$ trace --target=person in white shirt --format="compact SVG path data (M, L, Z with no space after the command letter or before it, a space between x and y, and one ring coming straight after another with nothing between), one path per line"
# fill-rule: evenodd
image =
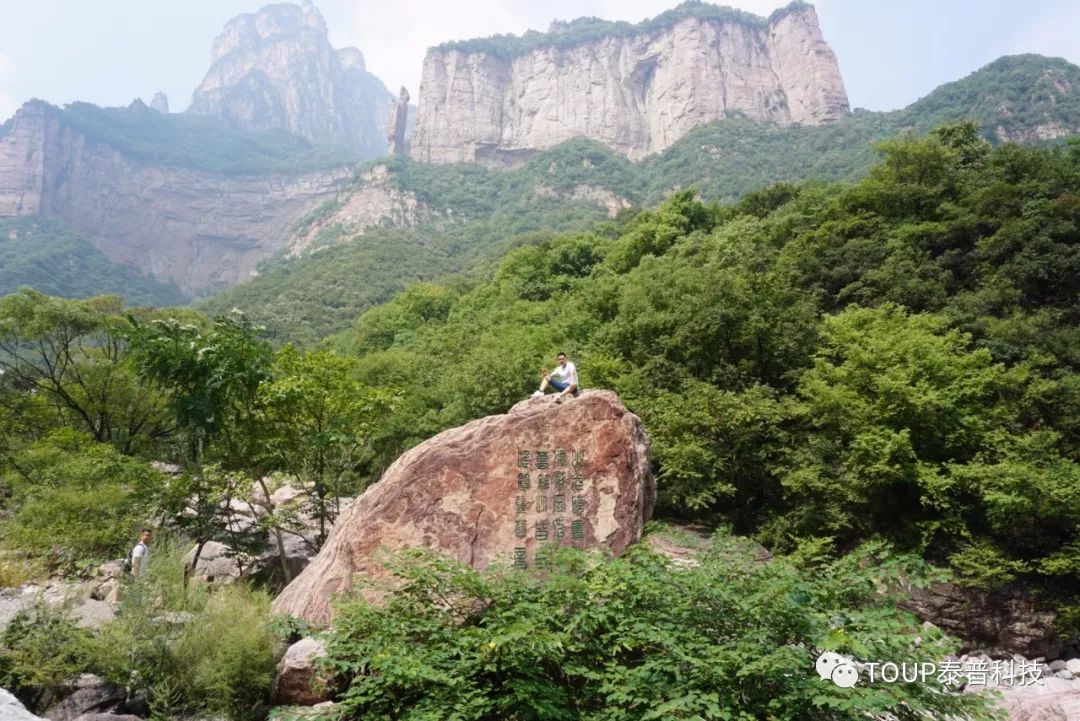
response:
M139 542L133 548L130 554L131 574L133 578L138 578L146 573L149 556L149 551L148 544L151 538L151 530L144 528L141 533Z
M579 382L575 363L569 362L565 353L558 353L557 358L557 367L549 373L544 369L540 388L533 396L542 396L550 387L558 392L555 403L561 403L567 395L571 394L576 398L579 394Z

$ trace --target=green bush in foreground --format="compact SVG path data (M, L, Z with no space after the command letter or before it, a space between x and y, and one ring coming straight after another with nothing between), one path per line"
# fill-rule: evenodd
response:
M159 543L152 550L149 574L126 588L117 618L95 632L80 628L63 609L37 605L20 612L0 635L0 685L16 693L38 712L56 700L65 682L81 673L94 673L135 693L145 694L154 718L172 718L184 714L200 714L239 720L261 718L265 713L282 644L271 622L268 594L240 585L215 588L185 581L181 548Z
M925 629L878 591L901 573L917 573L915 564L893 560L883 546L868 546L836 562L804 564L785 559L760 563L739 540L718 535L698 567L678 568L643 544L614 561L566 548L549 555L544 572L477 571L418 550L388 562L398 588L381 608L354 597L342 604L328 640L327 667L349 683L335 712L348 719L527 719L531 720L718 719L841 719L990 718L985 698L955 693L934 683L864 684L847 690L819 678L814 669L815 657L826 648L870 661L912 662L939 659L952 649L951 641L933 629Z

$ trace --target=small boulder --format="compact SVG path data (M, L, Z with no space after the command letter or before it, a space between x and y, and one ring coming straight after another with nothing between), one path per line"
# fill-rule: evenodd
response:
M1076 675L1080 675L1080 658L1074 658L1068 659L1065 663L1065 668L1069 671Z
M290 646L278 664L275 685L275 701L281 705L312 706L328 701L327 690L317 688L316 662L319 657L325 655L325 645L323 641L310 637L306 637Z
M53 721L74 721L81 716L91 713L109 714L122 708L126 695L124 689L93 674L83 674L76 678L68 695L45 711L45 717Z
M115 618L115 613L113 607L105 601L89 598L72 607L70 614L80 628L94 629L99 628Z

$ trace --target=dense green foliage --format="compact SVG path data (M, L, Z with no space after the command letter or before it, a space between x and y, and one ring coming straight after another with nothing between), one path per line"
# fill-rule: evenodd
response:
M630 37L641 36L668 29L688 18L734 23L762 29L783 15L806 7L807 3L798 0L773 12L768 20L759 16L727 6L716 5L698 0L686 0L677 6L654 17L636 24L623 21L609 21L594 17L581 17L567 22L555 21L547 33L528 31L520 36L505 34L482 38L442 43L433 49L443 52L456 51L471 53L483 53L504 58L512 58L527 54L541 48L553 47L564 50L612 37Z
M336 245L298 259L279 258L264 265L258 278L218 295L198 306L207 313L223 313L238 307L266 328L273 341L312 344L329 334L347 328L363 309L385 302L411 282L443 278L515 246L551 236L554 232L583 227L603 217L603 211L594 205L551 198L507 204L490 215L471 222L424 225L416 228L386 227L371 229L347 244Z
M260 718L268 703L281 641L271 623L268 594L239 586L214 590L186 584L178 553L158 545L148 575L126 586L121 614L96 632L78 627L64 611L39 604L19 613L0 635L0 683L40 709L55 701L65 681L81 673L94 673L127 689L130 695L144 694L154 718L173 718L182 713L213 714L239 720Z
M814 671L814 659L828 649L867 659L887 658L911 663L948 654L951 645L937 631L924 629L877 589L912 568L871 547L836 562L801 568L787 558L762 565L744 543L721 535L695 568L682 569L642 544L620 559L605 561L567 548L549 558L542 573L478 572L451 561L415 553L391 563L398 590L382 608L358 598L342 607L330 635L327 667L350 680L336 711L349 720L518 718L537 720L731 719L840 720L885 715L908 719L954 714L959 718L988 718L983 697L949 692L936 683L866 684L847 690L822 681Z
M6 505L13 510L2 527L3 547L23 551L46 560L66 571L78 560L109 558L135 538L149 511L148 501L164 481L163 477L139 461L119 453L111 445L93 442L91 438L63 428L15 454L9 463L13 471L5 477L5 485L11 494Z
M980 124L982 133L996 142L999 131L1007 137L1032 138L1038 127L1067 131L1080 127L1080 100L1066 88L1080 87L1080 68L1061 60L1027 55L1002 58L963 79L942 87L905 109L885 114L859 110L831 125L782 127L735 117L699 127L659 154L634 163L593 140L576 139L533 155L519 169L498 171L473 164L432 165L395 158L385 162L393 185L416 196L433 213L411 228L377 228L349 242L342 226L331 223L316 240L315 247L336 246L295 260L278 259L263 266L260 276L209 301L203 308L215 313L239 306L269 328L274 341L313 342L344 328L363 310L384 301L410 281L437 279L466 269L486 272L491 260L515 245L545 238L520 234L538 231L563 231L587 228L603 213L598 206L573 197L582 190L595 196L608 191L638 207L655 205L677 188L694 187L706 200L732 202L768 184L807 180L855 180L865 175L875 160L874 143L903 132L926 132L945 122L969 117ZM298 226L303 229L331 214L343 199L316 210ZM360 184L365 167L357 173L354 189Z
M146 306L183 305L189 300L175 285L164 283L110 260L89 241L76 233L59 220L41 217L0 220L0 295L12 294L22 286L30 286L43 293L70 298L82 298L98 295L113 294L122 295L128 304Z
M417 441L472 418L504 410L534 389L537 369L560 348L577 358L585 387L612 387L645 422L651 435L664 509L726 520L777 548L802 538L827 537L841 550L878 535L962 572L969 583L995 586L1021 579L1063 599L1080 587L1080 566L1075 561L1080 504L1080 382L1076 324L1080 316L1079 153L1072 149L991 148L970 125L954 125L923 139L898 139L882 145L883 159L864 181L850 186L774 186L729 207L701 204L690 190L601 234L563 236L511 252L489 281L457 286L418 286L360 317L353 332L334 339L336 348L359 355L363 381L403 388L403 401L376 440L380 467Z
M304 172L348 164L357 160L353 153L343 148L318 147L285 131L246 132L229 128L218 119L187 113L162 114L137 101L125 108L104 108L81 102L71 103L62 110L41 101L34 101L39 111L52 114L73 127L93 142L105 144L134 159L149 163L190 168L233 175Z

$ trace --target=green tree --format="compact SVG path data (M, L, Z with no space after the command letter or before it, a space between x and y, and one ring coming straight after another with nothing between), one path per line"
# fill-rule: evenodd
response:
M143 450L167 437L171 430L167 415L156 395L139 382L130 359L130 350L120 298L108 296L79 301L50 297L29 289L0 299L0 365L8 392L0 395L0 400L26 406L22 393L37 393L41 400L34 404L40 414L39 424L43 430L55 425L69 426L90 434L96 441L112 443L125 454Z
M315 547L322 547L328 527L336 519L342 496L363 489L361 472L363 458L369 451L370 436L375 426L389 411L393 397L389 392L366 387L354 378L355 361L327 351L303 353L288 345L274 357L274 378L260 386L258 399L268 424L266 452L273 466L292 475L309 500L307 504L319 524ZM289 519L278 519L287 525Z

